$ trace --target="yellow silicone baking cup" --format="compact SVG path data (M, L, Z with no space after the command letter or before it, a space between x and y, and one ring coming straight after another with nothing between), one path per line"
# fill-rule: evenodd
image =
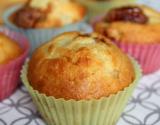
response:
M28 62L27 60L21 72L21 78L24 84L28 90L32 98L34 103L37 107L40 113L48 125L115 125L119 118L127 102L139 80L141 75L141 70L139 66L136 61L133 61L133 62L135 69L136 77L133 83L128 87L124 88L124 90L117 92L117 94L110 95L109 97L103 97L99 99L85 100L75 101L77 100L66 100L62 98L58 99L55 98L50 96L50 97L38 92L38 91L33 89L28 80L27 77Z

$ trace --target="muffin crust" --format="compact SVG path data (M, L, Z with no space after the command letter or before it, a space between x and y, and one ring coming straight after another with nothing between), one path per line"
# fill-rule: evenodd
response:
M68 32L70 33L65 33L55 38L54 39L38 48L34 53L29 63L28 78L30 82L34 89L38 90L39 92L44 93L48 96L54 96L55 98L76 99L74 100L87 99L91 99L95 98L96 99L114 94L128 86L133 82L135 75L134 71L133 66L130 60L125 54L106 38L100 35L94 34L88 35L90 34L81 34L77 32Z
M1 33L0 34L0 65L3 65L8 63L12 60L18 57L22 52L22 50L18 44L8 37Z
M79 4L66 0L46 0L42 1L38 0L28 0L28 2L21 8L11 15L10 20L16 25L22 28L28 29L29 28L44 28L61 27L65 25L66 25L79 22L85 17L85 8Z
M121 42L137 43L142 44L148 44L159 43L160 41L160 13L146 6L136 6L140 8L138 10L135 5L130 7L123 7L122 10L119 8L114 10L114 9L109 12L108 17L106 17L95 24L94 28L96 32L100 33L112 39L113 40ZM146 21L145 19L146 17ZM108 19L108 23L107 21Z
M160 43L160 24L156 24L144 25L134 23L126 22L115 22L108 25L109 24L101 24L97 25L97 28L95 28L96 31L112 39L113 40L123 42L135 43L144 44L149 44Z

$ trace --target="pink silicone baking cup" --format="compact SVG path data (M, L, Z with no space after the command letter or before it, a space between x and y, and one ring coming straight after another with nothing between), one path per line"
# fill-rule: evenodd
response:
M132 56L138 61L141 66L143 70L143 73L146 74L152 73L158 70L159 68L160 70L160 45L159 43L151 44L146 44L144 45L136 43L128 43L120 42L116 42L114 43L118 45L116 46L118 46L125 52Z
M29 50L29 43L26 37L19 33L14 32L9 30L5 28L0 28L0 32L1 32L8 36L12 39L16 41L20 46L23 50L23 54L17 58L11 61L7 64L3 65L0 66L0 101L1 101L6 98L10 96L16 89L20 81L20 71L25 60L28 54Z

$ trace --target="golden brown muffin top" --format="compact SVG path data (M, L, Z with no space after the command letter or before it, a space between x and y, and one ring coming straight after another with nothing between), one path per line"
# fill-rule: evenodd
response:
M127 7L129 6L121 8L120 8L113 10L110 13L109 11L108 17L106 17L102 20L97 23L96 22L95 28L94 26L96 32L98 32L115 40L123 42L139 43L143 44L154 43L159 43L160 41L160 13L148 7L144 6L137 6L138 8L135 6Z
M9 63L10 61L15 59L15 58L19 57L22 52L22 50L18 44L8 37L1 33L0 34L0 65Z
M121 42L138 43L143 44L147 44L160 43L160 24L156 24L144 25L134 23L124 22L115 22L108 25L106 24L101 24L97 25L96 29L95 30L100 33L111 38L113 40L119 41Z
M94 34L81 34L77 32L69 32L58 36L49 42L44 44L35 51L29 63L28 76L29 81L33 87L35 89L42 93L44 93L48 96L53 96L56 98L73 99L77 100L86 99L96 99L114 94L128 86L132 83L135 77L134 69L132 64L129 58L118 48L111 42L106 38L100 35Z
M28 1L22 8L18 10L11 16L11 20L18 26L22 28L46 28L59 27L70 24L75 23L80 21L84 18L85 14L85 8L82 6L69 0L28 0Z

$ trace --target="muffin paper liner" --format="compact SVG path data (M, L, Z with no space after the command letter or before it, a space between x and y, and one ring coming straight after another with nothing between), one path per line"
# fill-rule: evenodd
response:
M116 41L116 42L114 41L123 51L129 54L135 58L139 63L141 66L143 70L143 73L146 74L152 73L159 69L160 69L160 45L159 43L151 44L146 44L130 43L120 42Z
M127 102L139 80L141 75L141 71L140 68L136 62L134 60L133 62L135 69L136 77L133 83L128 87L124 88L124 90L117 92L117 94L110 95L109 97L103 97L99 99L85 100L75 101L77 100L66 100L62 98L58 99L55 98L50 96L47 96L44 94L39 93L38 91L33 89L28 80L27 77L28 62L27 60L21 72L21 78L24 84L28 90L34 102L41 114L43 118L44 118L48 125L115 125L119 118Z
M17 87L17 86L20 81L20 77L19 79L20 73L20 71L24 62L25 58L26 58L29 51L29 43L27 39L22 35L18 33L10 31L8 29L1 27L0 28L0 32L1 32L5 34L18 43L23 50L23 53L17 58L9 62L8 64L0 65L0 101L1 101L6 98L10 96L14 91Z
M88 0L75 0L78 2L84 5L88 8L89 12L89 17L91 18L100 14L105 13L112 8L117 7L124 5L127 5L132 4L136 2L136 0L116 0L106 1L108 0L104 1L100 1L96 0L98 1Z
M33 50L43 43L48 41L52 39L55 36L61 33L69 31L80 31L84 33L88 33L92 32L92 28L86 23L85 22L86 18L87 20L87 17L83 18L85 19L81 21L77 23L67 25L60 28L50 28L34 29L26 29L20 28L13 24L9 19L9 18L11 15L13 13L18 9L22 7L22 5L17 5L19 6L15 6L9 9L4 13L3 18L6 26L9 28L22 33L26 35L29 39L31 43L31 50L30 55L33 51Z

